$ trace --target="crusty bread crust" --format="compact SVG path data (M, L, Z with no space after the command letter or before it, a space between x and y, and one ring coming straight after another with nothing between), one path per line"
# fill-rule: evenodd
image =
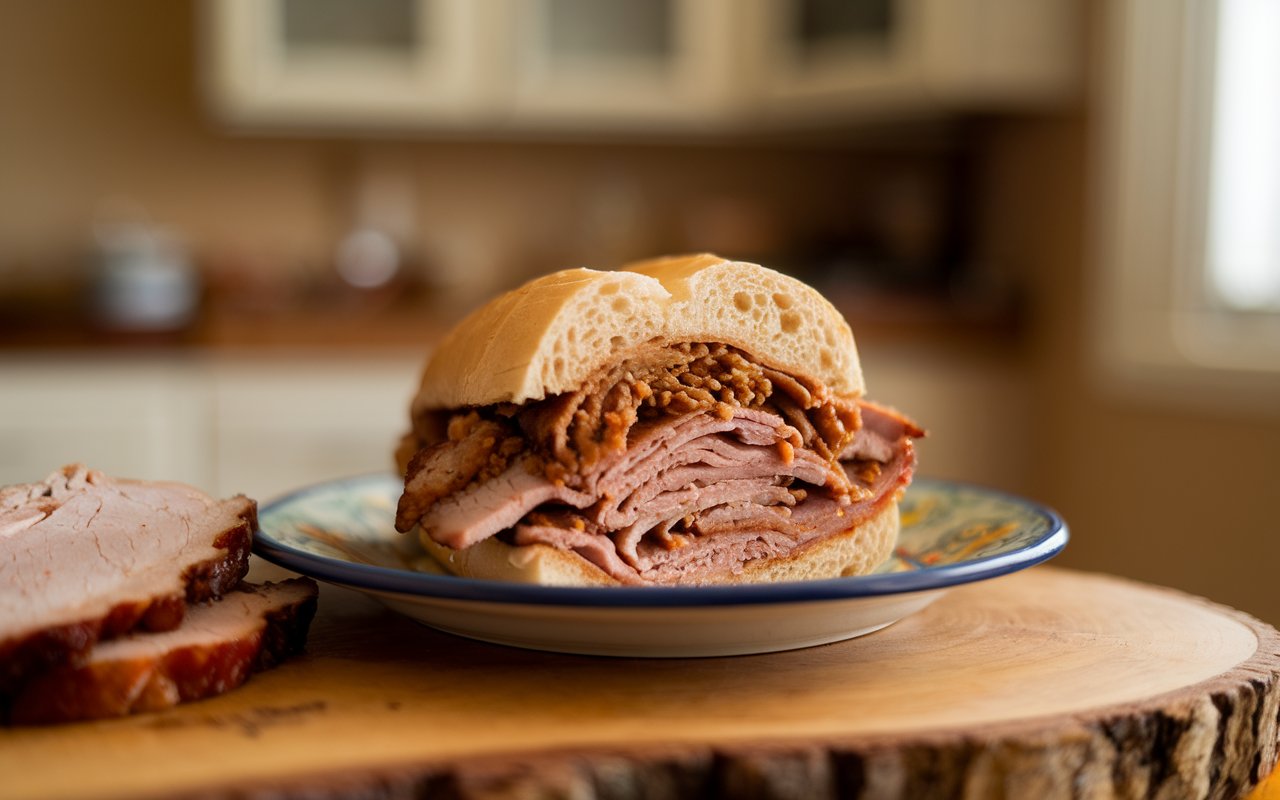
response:
M428 361L413 407L414 418L429 411L507 402L521 403L577 389L591 374L623 351L653 340L676 342L717 341L738 347L771 367L819 381L837 396L857 399L865 389L852 333L842 315L814 289L797 280L757 265L704 254L657 259L628 265L620 271L566 270L546 275L497 298L469 315L445 338Z
M811 543L788 556L747 562L741 573L720 575L707 580L708 584L735 584L801 581L867 574L886 561L895 546L900 526L898 504L890 499L875 515L845 532ZM453 550L435 542L419 530L419 539L432 558L449 573L464 577L553 586L617 586L620 582L577 554L542 544L515 547L491 538L463 550Z

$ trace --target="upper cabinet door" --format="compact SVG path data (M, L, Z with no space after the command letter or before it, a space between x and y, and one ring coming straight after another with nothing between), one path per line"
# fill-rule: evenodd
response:
M1079 0L207 0L209 91L222 118L233 124L302 128L399 126L492 131L626 132L707 130L725 132L766 125L776 129L822 126L850 116L870 117L974 108L1012 109L1061 102L1075 89L1081 44Z
M507 46L508 98L513 121L520 125L651 126L714 124L721 121L734 99L733 48L738 34L734 0L505 0Z
M760 104L774 112L806 118L837 118L842 114L884 114L890 112L985 108L1016 109L1068 101L1078 84L1082 24L1078 0L758 0L748 22L746 35L761 57L751 62L752 78Z
M486 15L495 8L493 0L213 0L206 5L205 21L208 89L217 111L232 123L337 126L465 122L472 125L491 109L493 93L485 47Z

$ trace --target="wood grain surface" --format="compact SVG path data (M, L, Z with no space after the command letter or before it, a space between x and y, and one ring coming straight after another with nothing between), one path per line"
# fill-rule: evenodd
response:
M100 723L0 731L0 797L136 797L182 795L419 797L706 797L1237 797L1270 773L1276 762L1280 633L1246 615L1180 593L1097 575L1043 568L955 589L919 614L865 638L804 650L758 656L684 660L623 660L523 651L456 638L396 616L355 593L326 587L307 653L224 697L160 713Z

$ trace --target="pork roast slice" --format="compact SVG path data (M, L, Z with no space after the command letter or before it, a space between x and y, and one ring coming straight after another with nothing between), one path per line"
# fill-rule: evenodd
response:
M175 483L116 480L77 464L59 469L42 482L0 488L0 695L45 667L76 662L97 642L137 629L155 631L174 629L182 620L187 604L217 597L234 587L247 572L252 533L256 525L256 503L242 496L218 501L191 487Z
M302 650L316 607L317 585L308 578L296 578L257 586L245 582L216 601L190 607L183 623L174 630L156 633L140 632L96 645L82 664L58 666L36 676L18 688L11 702L11 721L21 725L107 718L169 708L180 703L214 696L238 687L253 673L265 669Z

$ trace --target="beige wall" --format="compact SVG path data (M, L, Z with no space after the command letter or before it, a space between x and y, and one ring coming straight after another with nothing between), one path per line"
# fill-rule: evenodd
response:
M209 123L196 90L193 6L168 0L39 3L0 0L0 277L74 266L103 198L125 196L145 207L158 222L180 229L202 257L212 262L241 260L263 270L321 270L338 237L352 222L351 196L366 174L408 175L416 199L414 244L430 259L470 257L506 275L580 261L608 262L632 252L709 244L710 220L698 216L706 201L727 195L744 201L757 220L791 231L838 218L889 175L931 174L938 154L928 148L865 150L791 147L430 141L230 135ZM1096 384L1085 346L1090 316L1090 159L1087 118L1078 115L1040 120L990 120L974 127L964 144L975 148L978 239L982 257L1024 278L1029 290L1029 340L1001 360L1001 370L1022 370L1033 395L1031 419L1000 439L1018 465L1017 487L1061 509L1075 536L1061 564L1124 574L1185 588L1280 622L1280 592L1271 589L1280 542L1272 485L1280 476L1280 415L1252 418L1197 413L1113 400ZM621 188L648 208L640 234L602 235L597 202ZM766 250L774 234L764 229L756 246Z
M1026 265L1034 296L1032 358L1035 419L1025 434L1032 448L1033 494L1056 506L1068 521L1074 536L1061 564L1118 573L1174 586L1241 608L1275 624L1280 622L1280 519L1276 512L1280 474L1280 398L1272 415L1247 416L1186 410L1173 399L1163 404L1125 398L1102 380L1090 353L1092 301L1098 266L1094 261L1089 198L1096 188L1089 123L1084 117L1034 122L1006 122L993 125L985 141L988 187L985 199L984 242L995 254Z
M197 244L217 242L230 246L248 245L269 252L313 254L321 247L332 216L333 146L327 143L256 140L232 141L213 133L203 119L195 92L192 52L195 33L190 10L184 3L25 3L8 0L0 5L0 71L4 76L0 104L0 240L5 261L39 268L85 244L95 212L107 198L126 197L147 208L159 221L179 228ZM261 215L270 208L270 224Z
M197 4L167 0L131 0L124 4L74 0L43 4L0 0L0 81L0 270L46 270L54 263L71 269L95 218L121 198L145 209L155 222L176 229L211 264L242 262L264 269L324 270L340 237L355 223L355 195L370 182L395 179L414 201L408 247L428 270L469 258L475 270L520 275L572 263L608 264L661 250L714 247L726 210L749 225L729 220L732 235L754 237L753 246L764 251L788 233L839 224L851 205L867 202L880 181L934 177L941 155L929 141L870 154L848 148L696 143L508 141L460 136L437 138L421 133L372 137L268 135L223 130L209 115L199 93ZM640 210L611 229L618 208Z

